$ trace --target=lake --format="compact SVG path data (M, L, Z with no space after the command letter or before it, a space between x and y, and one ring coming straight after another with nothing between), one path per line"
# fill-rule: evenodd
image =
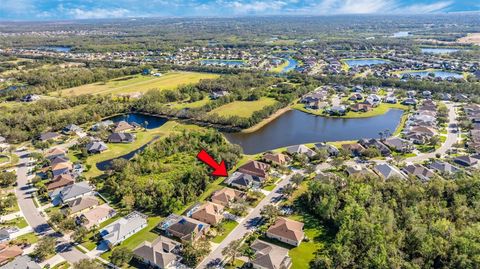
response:
M71 51L71 47L61 46L45 46L43 47L39 47L38 49L47 51L64 52L69 52Z
M389 61L381 59L348 59L343 61L350 67L367 66L383 64L389 63Z
M411 34L407 31L401 31L399 32L394 33L392 37L396 38L407 37Z
M449 48L421 48L421 52L423 53L432 54L445 54L457 52L461 49Z
M405 72L401 74L409 74L413 76L427 77L430 73L432 73L436 76L434 77L439 77L443 79L450 77L459 78L463 78L463 75L459 73L452 72L446 71L417 71L413 72Z
M201 60L201 64L208 65L219 65L234 66L236 67L245 65L245 62L241 60L231 60L213 59L208 59L204 60Z
M147 129L152 129L160 127L168 121L168 119L160 117L153 116L134 113L128 113L130 114L125 114L119 115L109 118L108 119L108 120L112 120L113 122L126 121L130 123L133 122L143 126L145 122L148 122L147 127Z
M232 143L241 145L245 154L254 154L286 146L318 142L342 141L351 140L358 140L362 138L379 138L379 132L389 129L393 133L400 122L404 110L392 109L386 113L377 117L351 119L322 117L313 115L296 110L288 111L262 128L252 133L224 133L225 137Z
M298 63L295 59L291 58L287 58L289 59L283 59L288 61L288 66L287 66L281 71L279 72L283 73L286 73L290 71L295 69L297 67Z

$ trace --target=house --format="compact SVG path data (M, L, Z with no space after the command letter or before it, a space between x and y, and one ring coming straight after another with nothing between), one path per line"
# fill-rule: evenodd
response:
M70 172L73 168L73 164L69 161L67 162L65 162L57 163L51 166L52 173L54 178L62 174L65 174L70 173Z
M49 192L59 188L62 188L66 186L74 184L74 180L71 174L67 173L63 174L61 174L56 177L50 182L46 184L47 191L49 191Z
M267 230L266 235L269 238L276 239L284 243L295 246L299 246L301 242L304 238L304 234L303 229L304 223L296 221L281 217L279 217L273 225Z
M345 115L345 114L347 111L346 107L343 105L339 105L337 106L333 106L325 111L331 115Z
M431 137L435 135L435 130L429 127L423 126L414 126L410 128L409 128L408 132L412 133L423 134Z
M40 100L42 98L38 95L34 94L28 94L24 96L21 99L22 102L32 102Z
M293 145L295 146L291 146L287 147L286 151L291 155L296 154L303 154L310 158L316 155L316 152L313 150L304 145Z
M113 134L109 135L108 139L107 139L109 143L130 143L134 142L135 138L134 134L128 133L111 133Z
M403 106L404 105L416 105L417 103L418 102L414 99L412 98L408 98L402 101Z
M73 200L80 197L93 194L93 190L92 188L88 183L88 182L83 181L81 182L80 182L65 186L66 187L56 189L48 194L51 198L54 205L57 205L61 203L65 203L71 200Z
M434 173L432 171L420 164L410 164L403 168L403 172L410 176L414 176L418 178L423 181L427 181L434 176Z
M411 133L406 132L408 133L404 134L405 139L406 139L412 142L412 143L421 145L426 143L432 136L431 136L424 134L409 132Z
M150 267L162 269L175 268L175 264L180 260L179 256L175 254L179 249L181 245L177 242L168 238L163 236L160 236L152 242L145 241L139 246L133 250L133 255L144 263Z
M225 91L214 91L210 94L210 98L214 100L219 98L222 97L229 95L229 92Z
M103 228L100 232L100 235L110 248L122 242L134 234L138 232L147 226L147 216L143 214L136 211L134 211L126 216L119 219Z
M326 151L329 155L330 156L338 156L339 152L339 151L335 146L324 143L318 143L314 146L319 150L326 150Z
M113 124L113 127L112 132L114 133L123 132L127 131L132 130L135 128L134 126L125 121L120 121L118 122Z
M342 144L342 147L343 149L348 151L351 152L352 156L360 156L363 150L365 150L365 149L361 144L357 143L352 143L350 144Z
M68 125L62 129L62 133L67 135L70 134L76 133L79 132L83 132L83 130L78 126L74 124L70 124Z
M352 111L357 112L366 112L371 110L372 109L372 105L367 103L354 103L350 108Z
M173 236L179 238L182 242L189 241L195 241L205 235L208 231L210 227L208 224L204 223L188 217L171 214L168 218L161 223L159 228L164 231L168 235Z
M452 174L461 171L461 169L449 163L437 160L436 160L427 166L431 169L438 172L438 173L447 174Z
M60 157L56 157L50 160L50 166L54 166L60 163L64 163L69 162L69 159L66 157L58 156Z
M375 139L362 139L358 141L359 144L366 148L375 148L379 150L382 156L389 156L391 155L391 151L386 145L382 144L379 140Z
M362 100L363 98L363 96L359 93L355 93L347 100L353 101Z
M384 100L385 103L396 104L397 102L397 98L395 96L391 95L392 96L387 96Z
M79 218L77 218L78 221L88 229L92 228L94 226L98 226L103 222L111 218L116 215L116 211L107 204L106 203L101 205L100 205L88 211L81 214Z
M60 134L53 132L45 132L47 133L43 133L39 136L39 140L41 141L45 141L54 140L60 137Z
M111 120L107 120L96 123L92 126L91 130L94 131L98 131L102 129L106 129L113 125L115 123Z
M378 175L384 179L396 178L405 179L406 179L406 175L397 168L388 164L384 163L385 164L379 164L375 165L373 169Z
M0 228L0 243L7 242L11 240L11 236L10 236L12 232L10 229L6 228Z
M15 245L11 245L4 243L0 243L0 265L4 265L8 263L10 261L23 254L23 251L19 246Z
M243 190L248 189L253 187L257 188L261 187L261 186L265 180L265 178L251 175L245 173L239 172L234 172L232 175L225 180L225 183L229 185Z
M69 213L72 214L76 214L81 213L87 210L92 209L97 206L99 205L99 201L95 196L89 195L90 196L85 196L74 199L67 202L66 204L69 209Z
M86 147L87 152L91 154L97 154L107 150L108 148L108 147L104 142L98 141L92 141L87 144Z
M290 159L287 155L280 153L266 153L263 157L264 160L271 163L279 165L286 165L290 160Z
M11 261L0 267L2 269L40 269L42 268L27 255L21 255L23 256L18 256L14 259Z
M351 165L347 167L346 167L345 171L349 177L360 177L368 175L371 173L370 170L359 165Z
M263 178L267 178L268 176L268 172L271 166L267 164L262 162L256 161L250 161L238 168L239 172L258 177Z
M212 195L211 200L214 203L219 204L224 206L228 206L236 201L244 199L245 195L246 195L244 192L230 188L226 187L222 189L217 191Z
M465 156L460 156L455 158L453 161L458 164L467 167L476 165L478 162L478 160L477 159L467 155L463 155Z
M191 218L195 219L202 222L212 225L216 225L220 223L223 219L223 214L224 206L219 204L217 204L210 202L206 202L193 210L191 214Z
M397 137L389 137L382 141L383 145L384 144L391 149L396 151L399 152L410 152L413 150L413 146L411 142L405 139L404 139Z
M66 157L66 151L60 148L51 148L53 149L49 149L44 155L47 159L51 160L56 158L57 157Z
M252 243L251 248L255 253L254 258L251 262L253 269L289 269L292 265L292 261L288 255L289 249L288 249L257 239Z

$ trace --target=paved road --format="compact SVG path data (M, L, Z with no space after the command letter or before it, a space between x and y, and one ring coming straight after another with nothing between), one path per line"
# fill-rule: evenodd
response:
M433 152L429 153L423 153L416 156L404 159L407 162L412 162L412 163L425 161L430 158L436 158L436 154L444 155L458 140L459 133L455 131L457 128L452 128L452 124L457 125L458 123L456 119L457 115L454 107L455 103L450 102L445 104L449 110L449 114L448 115L449 121L447 129L447 136L446 140L438 149Z
M291 177L294 173L292 175L288 176L281 180L273 190L261 201L225 239L196 267L199 268L206 268L209 263L217 259L223 260L222 250L231 242L235 240L241 239L246 233L255 229L256 225L261 219L260 211L264 206L268 204L272 204L279 200L281 194L280 190L286 185L290 182Z
M20 157L17 172L17 187L15 191L20 209L28 223L37 234L41 236L45 235L52 236L57 238L57 251L63 258L72 263L74 263L82 259L88 258L88 256L84 254L74 247L70 242L60 235L55 233L48 224L45 218L40 214L33 201L32 194L34 190L32 188L28 183L28 170L30 169L27 164L30 161L28 156L29 152L25 151L19 151L15 153Z

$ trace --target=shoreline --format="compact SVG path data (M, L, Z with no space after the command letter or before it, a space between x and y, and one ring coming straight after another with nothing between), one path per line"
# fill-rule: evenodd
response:
M291 106L290 105L278 110L277 111L253 126L246 129L241 130L240 132L243 133L251 133L256 131L260 129L280 116L288 111L292 110Z
M334 116L328 115L321 113L317 113L314 111L309 110L302 107L297 106L298 104L292 106L292 110L293 109L312 115L327 118L349 119L358 119L375 117L383 115L387 113L392 109L397 109L405 111L403 112L405 113L409 111L409 109L405 109L400 107L388 107L388 108L385 112L371 115L367 114L366 112L355 116L346 116L348 115L342 116ZM365 116L361 114L366 114Z

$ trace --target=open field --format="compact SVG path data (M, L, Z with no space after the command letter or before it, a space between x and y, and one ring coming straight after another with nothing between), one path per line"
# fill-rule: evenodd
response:
M236 116L245 118L249 118L255 111L258 111L267 106L274 105L277 101L271 98L262 97L258 100L254 101L238 101L232 102L217 108L209 112L209 114L217 114L224 117Z
M105 83L103 82L99 82L62 90L51 94L58 97L59 93L62 96L75 96L85 94L117 94L137 92L145 92L151 89L157 89L161 90L170 89L174 89L181 85L192 84L198 83L202 79L216 78L218 75L213 74L190 72L171 72L160 77L137 75L123 77L110 80Z
M192 108L196 108L201 107L205 105L210 102L210 99L207 97L203 99L198 101L192 102L177 102L172 104L171 107L177 109Z
M465 37L459 38L457 41L457 42L467 44L471 44L480 45L480 33L470 33Z

